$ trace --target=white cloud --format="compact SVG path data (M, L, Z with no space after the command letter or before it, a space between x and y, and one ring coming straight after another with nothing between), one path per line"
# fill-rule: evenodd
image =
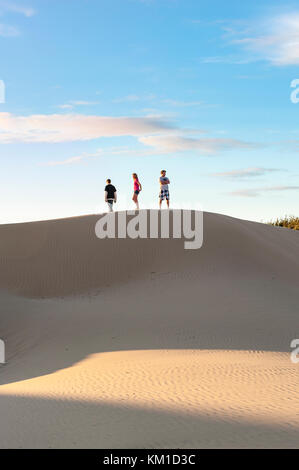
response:
M154 99L155 99L156 96L153 94L149 94L141 96L134 94L130 94L128 95L123 97L117 98L113 100L113 103L122 103L131 102L146 101L150 101Z
M215 56L205 57L201 59L201 62L204 63L219 64L217 63L234 64L239 65L248 64L255 61L255 59L251 57L245 57L243 56L241 57L233 55L229 55L225 56Z
M0 36L5 37L15 37L19 35L20 33L18 29L16 27L4 24L0 24Z
M238 46L243 50L237 54L232 53L202 58L200 62L209 63L246 64L261 60L265 60L276 66L293 65L299 64L299 11L294 11L287 14L282 14L258 20L258 19L251 23L245 20L222 21L218 22L221 28L224 33L221 38L221 42L226 46Z
M78 100L73 100L75 101L70 101L71 104L75 106L86 106L95 105L99 104L99 101L94 101Z
M217 138L194 138L176 135L164 135L162 136L144 136L139 138L139 141L145 145L155 148L158 153L166 153L188 151L194 151L201 154L210 155L218 153L219 151L228 150L253 148L255 145L235 139Z
M281 144L285 149L285 145L286 145L292 150L298 152L299 150L299 140L294 140L288 140L281 143ZM296 133L299 131L293 131Z
M72 100L68 103L62 104L57 106L58 108L63 109L72 109L77 106L91 106L96 105L100 103L99 101L95 101L77 100Z
M164 99L162 102L171 106L178 107L187 107L200 106L204 105L204 102L200 101L181 101L170 99Z
M174 130L172 125L162 120L151 118L111 117L91 115L71 114L63 114L41 115L18 116L8 113L0 113L0 142L4 143L19 142L45 142L52 143L74 141L80 141L96 139L103 137L124 136L143 136L147 134L154 134Z
M22 14L27 17L31 17L32 16L36 13L34 9L32 7L28 6L21 5L8 1L1 0L0 3L0 11L14 12L17 13Z
M177 130L173 130L173 135L161 136L143 136L138 139L144 146L140 148L134 148L126 146L103 147L99 148L93 153L85 153L60 160L46 162L41 164L43 166L55 166L68 165L80 162L87 159L99 157L105 157L113 155L148 156L155 155L158 153L163 153L165 154L191 150L207 155L216 153L222 150L227 150L237 148L251 148L252 145L232 139L193 139L176 135ZM192 131L186 130L186 134Z
M264 187L245 189L234 191L228 194L235 196L248 197L256 197L261 195L262 193L267 192L282 192L286 191L299 190L299 186L275 186L271 187Z
M71 164L76 163L86 158L84 155L80 155L82 156L77 156L71 157L67 159L60 161L50 161L42 165L45 166L56 166L67 165Z
M248 168L240 170L234 170L227 172L222 172L214 173L213 176L226 177L234 179L234 178L238 179L241 178L256 177L264 175L268 173L276 172L277 171L282 171L278 169L274 169L262 168L254 167L252 168Z
M57 106L58 108L63 109L73 109L74 106L70 104L65 103L67 104L62 104Z
M262 33L252 28L252 32L237 38L232 41L233 44L237 44L254 53L259 57L268 60L274 65L294 65L299 64L299 12L294 12L291 14L286 14L271 18L267 21L258 24L258 28Z
M28 7L2 0L0 0L0 16L8 12L23 14L24 16L29 17L33 16L35 13L34 8ZM8 24L0 23L0 37L15 37L20 35L20 30L16 27Z
M144 108L140 110L139 113L145 113L145 116L149 118L166 119L172 119L177 117L177 113L173 111L169 112L170 111L162 111L158 109L154 108Z
M113 101L114 103L131 102L135 102L140 100L140 97L137 95L132 94L124 97L114 99Z
M80 162L87 159L106 156L115 155L127 155L134 156L132 155L143 156L147 156L155 154L152 150L144 149L146 150L134 149L126 147L111 147L109 148L99 148L96 152L92 153L82 153L81 155L75 156L62 160L50 161L40 164L40 166L56 166L69 165Z
M168 98L163 99L159 99L155 94L150 94L138 95L132 94L123 97L117 98L112 101L115 103L135 102L146 101L150 101L157 100L162 104L168 105L172 107L178 107L182 108L186 107L207 106L205 102L196 100L192 101L177 100Z

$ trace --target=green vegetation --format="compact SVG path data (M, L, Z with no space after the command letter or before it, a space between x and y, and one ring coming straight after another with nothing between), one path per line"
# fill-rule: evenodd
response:
M287 216L284 218L276 219L276 221L273 221L268 224L275 226L284 227L295 230L299 230L299 217L291 216Z

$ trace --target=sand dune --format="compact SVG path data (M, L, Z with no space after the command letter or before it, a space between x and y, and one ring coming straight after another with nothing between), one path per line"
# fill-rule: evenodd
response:
M98 240L94 232L97 215L61 220L0 226L0 284L1 294L0 337L6 341L7 364L0 367L0 448L7 448L79 448L141 448L298 447L299 415L299 365L290 362L290 341L298 336L299 236L296 232L214 214L205 213L204 218L204 246L199 250L183 250L183 240Z

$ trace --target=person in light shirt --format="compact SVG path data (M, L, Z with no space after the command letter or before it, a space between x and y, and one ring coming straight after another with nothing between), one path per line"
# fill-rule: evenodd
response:
M169 187L170 181L166 175L166 170L162 170L161 172L161 176L159 179L160 186L159 201L159 208L161 209L163 200L166 199L167 206L169 209L170 200L169 191Z

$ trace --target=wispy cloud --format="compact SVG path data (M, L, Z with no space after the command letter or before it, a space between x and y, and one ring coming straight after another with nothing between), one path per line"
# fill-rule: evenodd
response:
M209 105L203 101L197 100L179 100L168 98L162 98L155 95L155 94L150 93L148 94L138 95L136 94L132 94L122 97L114 99L112 103L131 103L147 101L155 101L157 104L174 108L182 108L202 106L208 107L216 105Z
M172 131L176 128L169 122L159 119L143 117L136 118L126 117L111 117L92 115L70 114L37 115L21 116L17 116L10 113L0 113L0 142L4 143L19 142L45 142L52 143L74 141L80 141L96 139L103 137L124 136L143 136L149 134L153 134Z
M96 105L101 103L99 101L95 101L77 100L72 100L67 103L56 106L61 109L69 109L69 110L74 108L77 106L91 106Z
M40 164L40 166L47 166L49 167L60 166L76 164L88 159L108 156L115 155L127 155L134 156L132 155L144 156L148 156L154 153L152 150L146 149L143 150L124 147L99 148L96 152L90 153L85 152L80 155L75 156L67 158L62 160L50 161Z
M241 33L234 33L236 37L231 40L231 44L237 45L254 54L256 58L266 60L276 66L293 65L299 64L299 11L294 12L277 16L270 18L265 21L257 22L257 26L249 26L246 30Z
M117 98L113 100L114 103L131 102L135 102L140 100L140 97L137 95L133 94L122 97L118 98Z
M268 173L278 172L283 170L268 168L264 168L254 167L252 168L248 168L240 170L234 170L226 172L223 172L213 173L212 176L224 177L233 179L246 178L252 178L262 176Z
M20 35L20 33L19 29L14 26L12 26L4 24L0 24L0 36L5 37L15 37Z
M140 148L125 147L125 146L99 148L94 153L87 153L85 152L80 155L70 157L60 160L49 161L41 164L43 166L58 166L75 164L92 158L112 156L110 155L148 156L160 154L169 154L179 152L184 152L192 150L195 153L202 155L213 155L224 150L231 150L243 148L248 149L252 148L252 144L247 143L232 139L208 139L198 138L198 139L175 135L179 131L173 130L173 135L143 136L138 138L138 141L144 145ZM192 131L186 130L186 134Z
M36 13L35 11L32 7L28 6L21 5L13 2L1 0L0 3L0 12L12 12L21 14L27 17L31 17L32 16Z
M271 187L261 187L257 188L243 189L231 192L229 194L233 196L244 197L256 197L268 192L281 192L299 190L299 186L273 186Z
M236 139L216 138L195 138L178 135L158 135L154 136L144 136L139 138L140 142L147 146L154 147L158 153L171 153L189 151L193 151L198 154L209 155L217 154L218 152L227 150L244 149L250 149L255 147L255 144L244 142Z
M79 155L81 156L76 156L68 158L63 160L57 161L50 161L43 164L42 166L57 166L68 165L72 164L77 163L87 157L83 155Z
M239 65L248 64L257 60L255 59L257 58L240 56L233 55L231 54L232 55L215 56L205 57L201 59L201 63L216 64L222 63L227 64L232 64Z
M299 150L299 140L293 139L289 139L289 140L282 142L279 144L285 147L286 144L292 151L298 152ZM297 130L296 132L298 132Z
M99 101L90 101L82 100L79 100L75 101L71 101L70 103L75 106L83 106L96 105L100 103Z
M146 115L146 117L151 118L168 119L172 119L176 117L177 115L177 113L173 111L163 111L159 109L155 108L144 108L139 111L139 113L145 113Z
M73 109L74 106L70 104L66 103L67 104L62 104L57 106L57 108L61 109L65 110L63 109L67 109L69 110Z
M27 17L31 17L35 14L35 10L29 6L25 6L2 0L0 0L0 16L4 16L7 13L14 13L21 14ZM20 30L15 26L8 24L4 23L0 23L0 37L4 37L7 38L12 37L16 37L20 35Z
M222 20L219 24L223 32L221 39L221 46L235 46L242 49L242 53L232 53L202 58L200 62L211 63L245 64L262 60L277 66L295 65L299 64L299 10L286 14L282 14L264 19L256 20L252 23L242 20L228 21Z
M156 98L157 97L153 94L148 94L140 96L141 95L132 94L131 94L124 96L125 97L116 98L112 101L115 103L126 103L131 102L146 101L150 101Z
M170 99L165 99L161 101L163 102L162 103L175 107L187 107L200 106L204 105L204 102L202 101L182 101Z

